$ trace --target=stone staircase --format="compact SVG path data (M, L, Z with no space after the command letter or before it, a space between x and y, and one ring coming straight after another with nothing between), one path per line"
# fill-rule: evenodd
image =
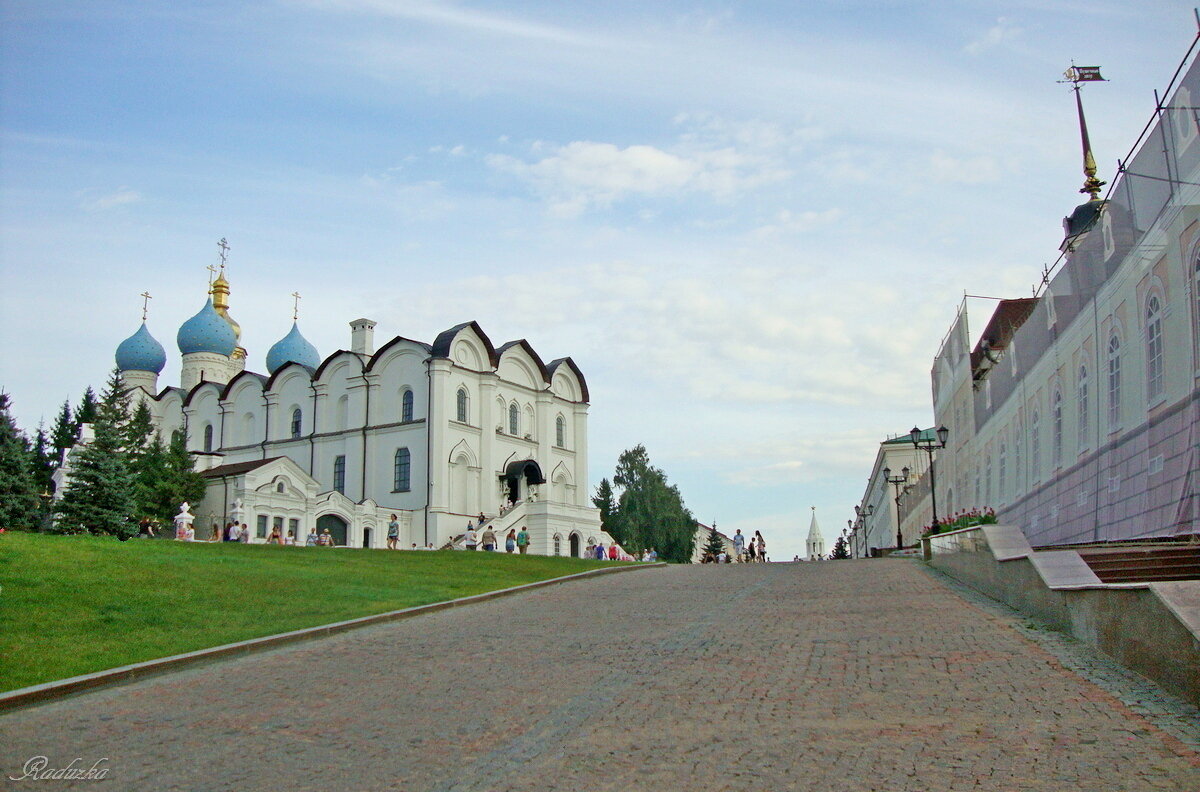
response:
M1161 545L1077 548L1079 555L1104 583L1131 583L1159 581L1200 580L1200 544L1174 544L1165 546Z

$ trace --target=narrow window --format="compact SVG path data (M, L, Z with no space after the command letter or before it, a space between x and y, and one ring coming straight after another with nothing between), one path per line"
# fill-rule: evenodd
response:
M999 445L998 468L998 478L997 499L999 503L1004 503L1006 494L1007 460L1007 447L1006 443L1002 441Z
M206 424L204 429L203 444L203 450L206 452L212 452L213 448L213 426L210 424Z
M1110 431L1116 429L1120 426L1121 412L1121 343L1115 332L1110 338L1108 346L1108 420Z
M565 422L563 416L559 415L556 419L556 445L560 448L565 448Z
M1040 480L1041 467L1040 448L1040 415L1038 411L1034 410L1031 417L1030 424L1031 448L1031 455L1030 464L1031 474L1034 481Z
M276 487L276 491L281 494L285 492L286 488L284 482L279 482Z
M333 474L333 488L338 492L344 494L345 486L345 455L340 455L335 458Z
M402 397L402 412L401 419L404 423L413 421L413 415L414 395L412 390L404 390Z
M1052 399L1053 443L1053 464L1058 467L1062 462L1063 441L1063 402L1061 392L1055 389Z
M516 403L511 403L509 409L509 433L515 436L519 435L520 415L519 409Z
M1086 365L1081 365L1078 374L1077 397L1077 421L1078 447L1082 449L1087 446L1089 398L1089 379Z
M561 535L555 534L553 538L553 554L556 556L561 556Z
M409 449L407 448L401 448L396 451L394 461L394 491L401 492L406 492L410 490L411 459Z
M465 388L459 388L457 395L457 419L459 422L468 423L468 395Z
M1146 315L1147 394L1149 400L1154 401L1163 394L1163 348L1161 306L1157 295L1151 295L1147 302Z
M257 538L265 539L267 535L268 517L267 515L258 515L257 518L256 532Z
M292 411L290 430L290 435L292 439L297 439L301 437L302 425L302 412L298 407Z

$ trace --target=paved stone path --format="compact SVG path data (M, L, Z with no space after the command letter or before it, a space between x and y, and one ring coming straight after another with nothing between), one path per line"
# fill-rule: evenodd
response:
M60 789L62 781L8 781L30 756L46 755L54 766L107 758L108 780L77 783L74 788L132 790L811 790L1200 790L1200 725L1186 706L1052 633L1044 642L1014 614L956 588L910 560L872 560L818 564L672 567L567 584L141 681L0 717L0 788Z

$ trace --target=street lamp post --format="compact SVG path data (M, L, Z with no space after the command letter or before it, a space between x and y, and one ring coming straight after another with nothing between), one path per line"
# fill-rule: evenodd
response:
M862 558L868 557L868 543L867 518L873 514L873 505L869 505L862 507L856 505L854 508L857 518L855 525L862 538Z
M896 506L896 547L899 551L903 546L903 539L901 527L900 508L901 487L907 483L911 472L909 467L905 466L902 470L902 476L892 477L890 468L885 467L882 472L887 483L892 484L895 489L895 494L894 499Z
M919 427L913 427L910 433L910 439L915 448L926 451L929 457L930 486L932 513L933 517L932 522L935 527L938 522L936 500L936 479L934 461L934 451L946 447L949 434L948 428L942 425L935 432L936 438L923 438Z

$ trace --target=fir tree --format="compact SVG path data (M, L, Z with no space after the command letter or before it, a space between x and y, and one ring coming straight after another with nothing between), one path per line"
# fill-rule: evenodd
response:
M40 519L38 491L34 480L32 459L28 439L19 430L9 413L9 396L0 392L0 526L8 530L35 530Z
M595 495L591 499L595 507L599 509L602 529L610 533L609 528L617 509L617 502L611 484L607 478L603 478L597 487Z
M74 417L75 439L79 436L80 427L85 423L92 423L96 418L98 407L98 403L94 391L89 385L85 391L80 403L74 412Z
M152 470L155 465L159 465L158 476L147 476L143 481L149 482L147 499L143 505L143 515L158 520L164 524L169 524L183 502L194 504L201 500L205 494L206 480L194 470L194 462L186 446L186 436L181 429L173 433L170 443L164 446L156 436L152 442L150 449L144 457L146 470Z
M724 551L725 545L714 524L710 529L706 544L703 549L703 553L711 556L715 559L719 553Z
M851 558L846 538L843 536L839 536L835 543L831 553L830 558L836 560Z
M133 519L135 507L135 481L129 467L126 447L128 415L125 395L119 379L119 373L114 370L95 409L92 441L75 451L68 487L60 503L56 529L64 533L83 533L110 534L123 539L137 534L137 524ZM82 413L82 409L76 412L77 417Z
M58 454L54 452L50 445L50 441L43 427L39 425L34 440L31 455L32 472L38 493L49 493L54 486L52 477L58 461Z
M74 444L78 436L78 425L74 418L69 402L64 401L52 428L50 436L50 440L56 452L56 464L61 458L61 452Z

